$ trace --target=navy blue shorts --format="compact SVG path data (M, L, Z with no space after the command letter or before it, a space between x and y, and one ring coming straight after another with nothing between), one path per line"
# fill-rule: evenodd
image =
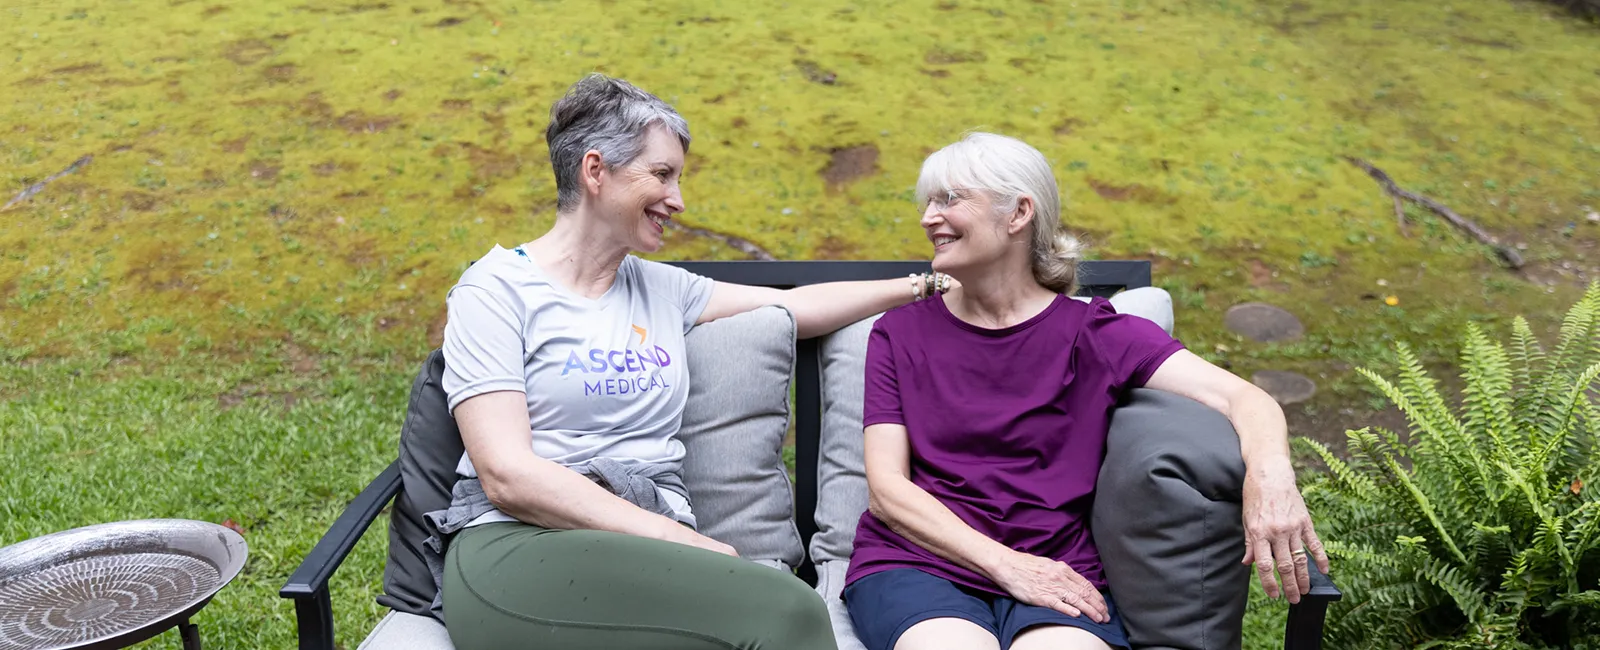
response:
M1027 629L1042 625L1074 626L1091 632L1111 646L1126 648L1129 644L1119 613L1109 593L1103 592L1110 620L1103 625L1085 617L1072 617L1052 609L1028 605L1007 597L968 588L918 570L906 568L884 571L861 578L845 588L842 595L858 637L869 650L892 650L901 635L917 623L936 618L958 618L970 621L994 634L999 641L1001 650L1009 650L1014 639Z

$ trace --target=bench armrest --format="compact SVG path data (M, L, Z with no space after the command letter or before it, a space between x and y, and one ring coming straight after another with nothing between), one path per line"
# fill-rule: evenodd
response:
M1322 641L1326 610L1331 603L1342 599L1342 594L1327 575L1321 572L1315 562L1310 562L1309 569L1312 587L1309 593L1303 596L1298 604L1290 606L1285 628L1285 650L1320 650Z
M381 511L398 492L401 486L399 463L395 460L361 491L318 542L280 590L279 597L295 600L299 637L299 649L304 650L334 650L332 611L328 590L328 581Z

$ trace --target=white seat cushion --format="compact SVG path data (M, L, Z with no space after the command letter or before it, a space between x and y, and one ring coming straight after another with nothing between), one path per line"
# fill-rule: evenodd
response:
M854 633L853 623L840 596L843 590L848 564L847 560L832 560L817 564L818 580L816 590L825 601L839 650L867 650Z
M357 650L455 650L444 626L433 618L391 611L374 628L359 646Z

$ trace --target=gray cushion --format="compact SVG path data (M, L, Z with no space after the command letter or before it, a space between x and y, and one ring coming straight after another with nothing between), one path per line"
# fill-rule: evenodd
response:
M779 307L767 307L696 326L685 337L690 390L679 435L686 448L683 476L701 533L735 547L743 558L793 568L803 559L804 548L794 520L794 499L782 452L789 425L789 395L795 360L796 327L791 313Z
M1240 647L1250 568L1239 563L1245 551L1240 498L1245 471L1237 437L1229 421L1220 413L1188 398L1150 389L1137 389L1113 415L1105 459L1098 480L1092 529L1110 587L1122 612L1133 645L1139 648L1177 648L1203 650Z
M443 624L429 616L421 616L390 611L374 628L362 642L356 650L455 650Z
M430 534L424 526L423 513L449 507L451 491L457 479L455 468L464 450L459 431L451 414L440 381L444 366L444 355L436 349L427 358L413 384L399 442L399 454L402 488L390 511L388 556L379 603L396 611L432 617L430 608L436 589L422 554L422 543Z
M812 562L847 561L851 554L857 523L868 505L867 485L864 472L864 444L862 420L864 395L865 353L869 334L878 317L874 316L840 329L822 339L819 346L822 405L821 436L819 450L817 507L814 516L818 530L809 544Z
M854 635L852 623L840 598L858 521L868 504L867 486L864 471L864 443L862 422L865 350L869 333L876 320L875 316L842 328L826 337L819 344L821 387L823 408L818 471L818 494L815 518L818 530L811 540L809 551L818 573L817 590L827 606L840 650L863 650L863 645Z

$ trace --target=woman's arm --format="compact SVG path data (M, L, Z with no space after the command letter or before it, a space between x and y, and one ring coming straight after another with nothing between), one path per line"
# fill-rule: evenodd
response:
M914 299L912 282L907 278L885 280L838 282L809 285L783 290L765 287L715 282L710 300L696 323L703 323L769 305L782 305L795 316L799 339L809 338L826 334L857 321L910 302Z
M1227 416L1237 432L1246 472L1243 494L1247 549L1243 562L1254 562L1266 595L1276 598L1280 590L1272 575L1275 568L1286 589L1288 600L1297 604L1300 596L1310 591L1307 551L1324 573L1329 569L1328 560L1298 489L1289 453L1286 421L1282 409L1273 398L1258 387L1183 349L1169 357L1151 376L1144 386L1185 396L1205 404Z
M943 558L990 577L1000 559L1012 550L971 528L943 504L910 481L909 442L906 427L894 424L876 424L865 428L865 469L869 490L869 509L872 514L900 535Z
M865 429L865 462L869 493L869 508L873 515L901 536L945 559L988 577L1019 600L1033 605L1053 608L1074 617L1082 612L1100 623L1109 620L1103 597L1092 585L1064 563L1015 551L978 532L958 517L946 506L910 480L910 449L906 427L896 424L874 424Z
M534 454L530 446L526 398L523 392L499 391L468 398L453 411L466 449L490 502L498 509L522 521L547 528L603 530L686 544L736 556L736 552L729 546L699 534L669 518L642 509L621 498L574 471Z

